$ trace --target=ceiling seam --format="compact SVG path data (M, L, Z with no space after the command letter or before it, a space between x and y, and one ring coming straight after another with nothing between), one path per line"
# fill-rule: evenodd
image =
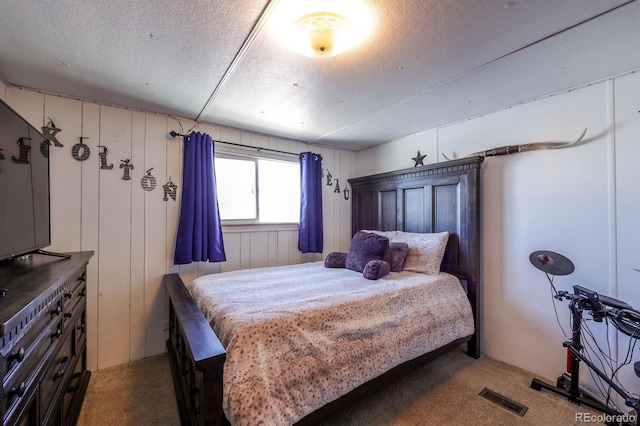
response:
M534 98L530 100L521 102L505 107L481 113L471 116L452 122L437 125L434 127L417 132L403 137L404 138L413 137L434 131L437 132L442 129L453 126L501 111L522 105L568 93L588 87L603 83L611 80L615 80L628 75L640 72L640 68L610 76L587 83L565 89L546 95Z
M480 70L494 64L535 45L575 28L628 5L635 2L637 0L629 0L629 1L605 11L599 14L579 22L571 26L544 37L497 58L490 61L430 88L407 98L403 100L351 123L314 139L308 141L308 143L315 143L333 134L341 131L359 123L368 120L381 113L392 109L430 92L440 88Z
M244 57L246 53L255 40L278 3L280 0L270 0L264 9L258 20L236 55L226 70L224 74L216 86L200 112L195 119L195 121L200 121L202 117L212 105L228 81L238 65Z

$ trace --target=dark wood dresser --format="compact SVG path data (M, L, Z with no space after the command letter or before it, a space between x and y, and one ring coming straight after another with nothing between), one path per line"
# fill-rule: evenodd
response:
M86 366L86 266L94 252L75 252L67 259L39 254L28 255L0 263L0 376L2 383L0 390L0 417L4 425L72 425L76 423L90 376Z

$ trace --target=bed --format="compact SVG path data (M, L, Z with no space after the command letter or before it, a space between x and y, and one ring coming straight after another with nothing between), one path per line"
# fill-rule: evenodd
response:
M164 281L169 297L169 335L167 347L182 424L199 425L240 424L249 417L277 419L277 423L313 424L465 342L469 356L479 358L480 236L480 173L482 158L475 157L348 180L352 189L352 230L404 231L411 234L445 232L449 233L439 275L427 276L435 282L424 286L425 275L412 272L393 272L377 281L368 281L352 270L325 268L321 262L248 271L237 271L204 277L185 285L177 274L165 275ZM428 310L449 309L470 312L449 324L427 327L436 331L424 336L417 331L432 319L418 317L416 308L439 294L454 294ZM340 336L333 345L344 353L356 354L361 363L355 370L339 360L345 356L326 354L314 357L306 352L296 359L287 357L292 353L314 351L325 338L314 335L317 328L325 328ZM382 328L375 341L367 334L368 344L357 346L355 336L368 333L362 326L362 312L374 312L378 309L359 305L365 298L400 315L396 318L365 321ZM294 292L307 294L315 292L311 302L285 298L277 284L291 277L313 277L313 288ZM267 282L264 295L279 294L272 299L285 303L258 307L241 293L249 294L257 281ZM308 342L294 350L287 345L291 338L279 341L271 337L295 331ZM404 346L397 344L399 337L386 329L396 329L420 342L411 341ZM232 331L231 323L244 324L248 334ZM263 396L270 393L277 395L276 402L263 403ZM260 342L253 353L248 340ZM418 318L413 324L403 323L408 316ZM264 320L261 326L274 333L257 328L257 318ZM337 297L336 283L346 291ZM314 312L321 317L315 323L310 319ZM242 408L243 395L252 395ZM422 288L431 288L432 293L420 293ZM412 289L408 296L402 293L406 287ZM236 381L224 380L224 372ZM274 406L272 411L265 413L265 406ZM301 323L310 324L308 328L298 327ZM277 373L292 372L290 377ZM243 353L242 363L236 353Z

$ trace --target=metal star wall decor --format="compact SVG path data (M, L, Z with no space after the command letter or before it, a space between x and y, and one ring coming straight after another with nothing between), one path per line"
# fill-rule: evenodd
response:
M426 156L428 155L421 155L420 151L418 150L416 157L414 157L411 159L415 161L414 167L416 167L419 165L424 165L423 161Z

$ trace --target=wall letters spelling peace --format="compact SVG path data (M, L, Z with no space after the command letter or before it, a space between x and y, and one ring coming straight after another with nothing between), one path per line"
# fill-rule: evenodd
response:
M333 186L333 181L335 181L335 187L333 191L335 193L340 193L341 191L339 184L339 179L334 179L329 170L327 168L327 172L326 176L325 176L324 171L324 167L322 170L322 175L327 178L326 179L326 186ZM349 190L346 186L342 192L345 200L349 200L350 192Z

